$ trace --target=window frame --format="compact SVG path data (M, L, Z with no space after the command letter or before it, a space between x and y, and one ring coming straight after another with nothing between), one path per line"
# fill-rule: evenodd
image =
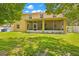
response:
M19 29L20 27L19 23L18 25L17 23L16 28Z

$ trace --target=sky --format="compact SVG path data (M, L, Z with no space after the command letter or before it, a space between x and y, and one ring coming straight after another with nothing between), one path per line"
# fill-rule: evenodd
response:
M46 8L45 4L43 3L29 3L25 4L24 8L22 12L24 13L22 14L32 13L41 12L45 12Z

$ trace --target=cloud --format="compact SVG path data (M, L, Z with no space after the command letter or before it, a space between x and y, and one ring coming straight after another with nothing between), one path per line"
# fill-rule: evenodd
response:
M36 13L38 11L34 10L33 9L32 13Z
M37 10L37 12L41 12L43 10Z
M40 12L44 12L46 11L38 10L33 10L32 13Z
M27 13L30 11L25 11Z
M27 8L29 9L33 9L34 8L33 5L29 5Z
M30 12L29 10L23 10L22 14L23 12L23 14L27 13L31 13Z

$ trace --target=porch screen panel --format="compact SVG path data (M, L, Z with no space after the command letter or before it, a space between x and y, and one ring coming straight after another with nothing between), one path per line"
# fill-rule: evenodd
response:
M42 30L42 21L39 21L37 22L38 26L38 30Z
M53 21L49 20L51 21L45 21L45 30L53 30Z
M63 25L64 27L63 22L63 20L58 20L54 21L54 25L53 23L54 27L53 25L53 30L63 30Z
M42 30L42 21L33 21L32 24L34 23L38 24L37 25L37 30ZM32 25L32 26L33 26L34 25Z
M27 29L30 30L35 30L33 28L34 26L33 25L34 23L37 24L37 30L42 30L42 21L28 21Z
M49 21L45 21L45 30L63 30L63 25L64 27L63 22L63 20L47 20Z
M27 30L33 30L33 24L32 26L33 22L28 21L27 28Z

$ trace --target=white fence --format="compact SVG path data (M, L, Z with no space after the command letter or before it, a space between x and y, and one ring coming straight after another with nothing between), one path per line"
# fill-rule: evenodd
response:
M67 26L67 32L79 32L79 26Z

